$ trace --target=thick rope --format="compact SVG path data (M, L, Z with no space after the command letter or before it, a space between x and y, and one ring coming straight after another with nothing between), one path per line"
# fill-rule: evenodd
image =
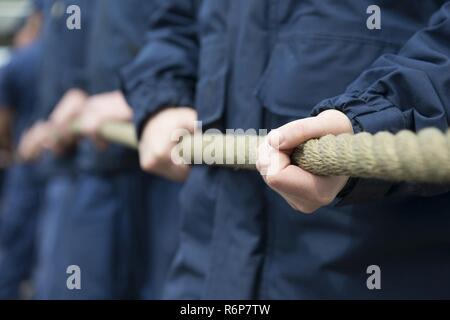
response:
M446 134L436 129L431 128L423 130L416 134L410 131L402 131L395 135L385 132L381 132L374 135L363 133L354 135L346 134L335 136L330 135L317 139L313 139L298 147L292 154L292 163L314 174L324 176L348 176L366 178L374 178L391 181L403 181L429 183L450 183L450 130ZM179 152L183 159L191 164L201 164L226 166L236 168L255 169L258 147L264 137L245 135L206 135L197 134L190 136L184 136L178 146ZM136 148L137 142L132 125L123 123L111 123L102 127L100 134L108 140Z
M126 124L118 122L112 122L103 125L100 129L99 134L104 137L108 140L131 148L137 149L138 143L134 127L130 124Z
M425 129L416 134L410 131L403 131L395 135L386 132L382 132L375 135L364 133L354 135L326 136L320 139L312 140L297 148L292 157L294 162L304 169L314 174L326 176L336 175L366 178L376 178L391 181L404 181L430 183L450 183L450 131L446 134L436 129Z
M110 142L125 146L134 149L138 149L138 143L134 128L131 123L112 121L102 125L99 130L98 134L106 140ZM79 135L81 134L81 130L78 122L76 121L71 124L71 129L75 134Z

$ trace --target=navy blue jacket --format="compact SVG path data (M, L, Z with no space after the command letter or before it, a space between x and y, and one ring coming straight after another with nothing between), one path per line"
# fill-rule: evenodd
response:
M0 73L0 106L5 107L12 108L15 114L14 118L13 133L15 143L17 143L24 130L33 123L32 116L36 102L36 85L38 68L41 56L42 44L38 41L27 47L14 52L11 59L7 65L3 67Z
M90 94L96 94L120 90L119 70L131 61L139 51L145 40L146 31L155 8L155 1L143 0L122 1L118 0L97 0L97 8L92 30L87 59L86 75L88 80L88 89ZM105 151L99 151L90 141L83 141L80 147L78 161L81 169L86 170L107 171L138 167L137 153L116 145L110 145Z
M19 299L19 290L21 282L30 278L34 265L35 251L36 227L41 198L42 182L37 174L36 166L32 164L23 164L17 163L7 169L4 182L5 188L0 209L0 299ZM14 51L8 64L0 70L0 107L9 107L13 112L13 130L14 144L17 144L25 129L33 123L33 115L36 105L38 78L38 70L41 59L42 42L38 39L28 46Z
M68 90L75 88L81 89L87 91L86 71L87 47L95 6L95 1L83 0L69 1L71 0L46 0L42 1L44 22L41 34L43 44L43 59L40 68L40 78L38 96L38 104L35 117L37 119L46 119L51 113L58 102ZM43 162L48 163L49 172L64 172L68 169L73 171L74 165L73 153L69 153L59 158L56 162L52 160L53 156L50 156ZM66 12L67 7L71 5L78 5L81 10L81 30L71 30L67 28L66 21L69 16Z
M95 2L84 0L71 1L67 0L46 0L44 3L44 23L42 35L44 50L43 55L44 59L41 68L42 80L40 84L40 113L41 117L45 117L49 116L56 104L69 89L76 88L87 90L86 76L85 74L87 47L95 5ZM71 5L78 5L81 10L81 30L68 30L66 23L67 19L66 8Z
M339 108L351 118L355 131L414 130L430 126L448 129L450 102L450 4L446 1L376 1L381 10L381 30L369 30L366 25L368 1L258 0L204 1L199 5L193 1L164 1L164 9L153 23L148 43L136 60L123 71L128 99L135 110L135 119L139 134L148 117L161 108L170 105L194 105L205 127L230 128L274 128L293 120L309 116L330 108ZM408 184L392 184L370 180L354 180L342 196L342 204L378 198L376 203L324 208L311 217L297 214L279 197L266 188L257 174L219 169L194 168L182 195L183 212L182 241L173 270L169 296L179 298L305 298L450 297L450 290L444 283L450 281L448 251L450 244L448 236L450 195L444 193L448 188ZM379 265L383 273L382 291L368 290L366 268L373 264ZM419 196L442 194L434 197Z

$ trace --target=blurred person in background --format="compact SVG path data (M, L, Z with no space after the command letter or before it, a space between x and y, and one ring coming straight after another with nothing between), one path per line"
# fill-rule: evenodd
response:
M63 124L70 127L72 119L78 118L77 122L82 134L90 138L79 141L77 153L77 173L73 206L60 219L60 228L65 230L58 262L54 267L55 273L64 274L68 265L75 262L83 271L83 290L68 291L65 282L59 282L59 291L66 299L117 299L132 298L155 299L160 298L166 271L171 260L177 238L176 199L178 186L165 180L149 176L140 171L137 153L116 145L109 145L96 134L103 123L110 121L131 121L132 113L120 90L119 70L134 58L145 39L145 32L153 13L157 10L156 1L134 0L130 1L108 0L97 0L87 53L85 73L88 97L83 107Z
M26 47L32 43L39 35L41 30L42 24L42 16L43 0L31 0L32 8L32 12L25 20L18 31L15 34L13 40L13 48L19 48Z
M196 124L197 116L194 105L198 63L198 54L197 49L199 45L197 35L199 30L196 18L201 1L161 1L159 9L153 16L147 28L146 42L136 58L122 70L123 89L129 104L133 108L137 134L140 139L140 159L141 167L151 173L174 181L183 182L191 179L189 166L174 164L171 159L171 152L176 143L173 139L174 131L181 128L193 132ZM172 200L177 203L182 214L182 207L190 205L191 201L200 201L188 210L202 209L204 215L189 226L190 231L197 233L202 244L207 245L208 223L213 217L213 209L205 206L211 201L212 192L216 189L207 184L202 185L203 194L195 196L193 200L186 198L186 191L198 185L200 176L195 176L190 184L186 184L178 197ZM182 287L167 281L171 276L168 269L163 273L167 276L163 288L163 298L167 299L172 297L168 292L177 291L177 297L185 298ZM181 253L183 258L206 267L206 253L198 249ZM180 233L177 237L177 250L193 240ZM200 294L201 288L190 282L186 282L186 286L191 290ZM156 191L153 196L155 202L159 201ZM174 257L174 264L181 257ZM144 120L153 119L147 125ZM187 216L182 216L180 222L184 221ZM210 101L212 105L219 101ZM159 241L165 240L161 235ZM220 255L221 251L215 252Z
M25 281L30 280L35 263L35 240L41 194L41 182L36 166L32 164L11 164L6 173L5 190L0 215L0 299L16 299L26 297L28 293L21 291L22 285ZM36 101L38 82L38 69L41 57L41 44L39 40L40 24L42 6L36 1L33 12L27 20L24 27L20 29L14 38L14 49L10 62L0 70L0 126L1 148L7 152L14 152L20 137L26 128L32 124L33 113L36 106ZM5 162L14 160L12 156L3 158Z
M83 106L87 98L86 79L84 73L86 64L87 44L95 7L95 1L81 0L73 1L43 0L43 24L41 38L43 49L39 77L40 81L35 119L41 119L24 134L19 147L20 155L26 160L36 159L45 149L53 152L44 152L39 162L39 168L45 180L44 194L42 202L41 217L38 232L38 250L37 263L34 281L37 299L61 299L66 297L69 290L66 285L68 275L65 270L60 271L55 267L59 265L65 250L72 250L66 247L64 235L69 231L61 227L61 220L73 205L77 191L74 186L76 176L74 139L67 123L71 122L73 118ZM72 5L77 5L81 10L81 29L72 29L68 27L69 14L65 10ZM80 263L79 261L70 261L66 267Z

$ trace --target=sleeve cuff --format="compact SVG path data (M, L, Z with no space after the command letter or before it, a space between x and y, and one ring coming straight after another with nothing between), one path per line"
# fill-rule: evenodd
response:
M325 100L318 104L313 110L312 115L317 115L326 110L333 109L338 110L346 114L352 122L355 133L363 132L376 133L380 131L387 131L395 133L406 128L406 122L402 111L382 96L375 96L366 94L360 95L345 94L340 96Z
M136 127L138 139L140 138L143 130L148 119L154 114L165 107L172 106L181 106L194 107L194 91L192 87L181 81L166 81L156 82L146 82L133 89L127 88L123 88L128 103L134 111L134 122Z

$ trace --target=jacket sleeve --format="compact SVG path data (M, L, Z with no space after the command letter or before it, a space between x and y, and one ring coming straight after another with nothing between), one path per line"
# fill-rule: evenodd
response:
M450 2L446 2L438 12L433 15L427 27L417 32L404 46L397 54L386 54L377 59L370 68L364 71L357 80L352 83L342 95L321 102L314 108L313 116L327 109L336 109L342 111L351 119L355 132L364 131L374 133L381 131L389 131L394 133L404 129L416 131L426 127L435 127L445 131L449 126L450 120ZM343 194L342 204L350 203L359 200L374 199L397 195L419 195L428 196L450 191L450 186L434 186L406 183L395 184L379 181L359 179L352 179Z
M197 74L198 47L196 17L198 5L198 1L174 0L161 0L155 13L151 20L147 34L147 42L134 61L122 70L121 75L124 94L128 102L134 110L134 119L139 137L140 136L147 119L153 114L162 108L169 106L187 106L194 107L194 97Z

